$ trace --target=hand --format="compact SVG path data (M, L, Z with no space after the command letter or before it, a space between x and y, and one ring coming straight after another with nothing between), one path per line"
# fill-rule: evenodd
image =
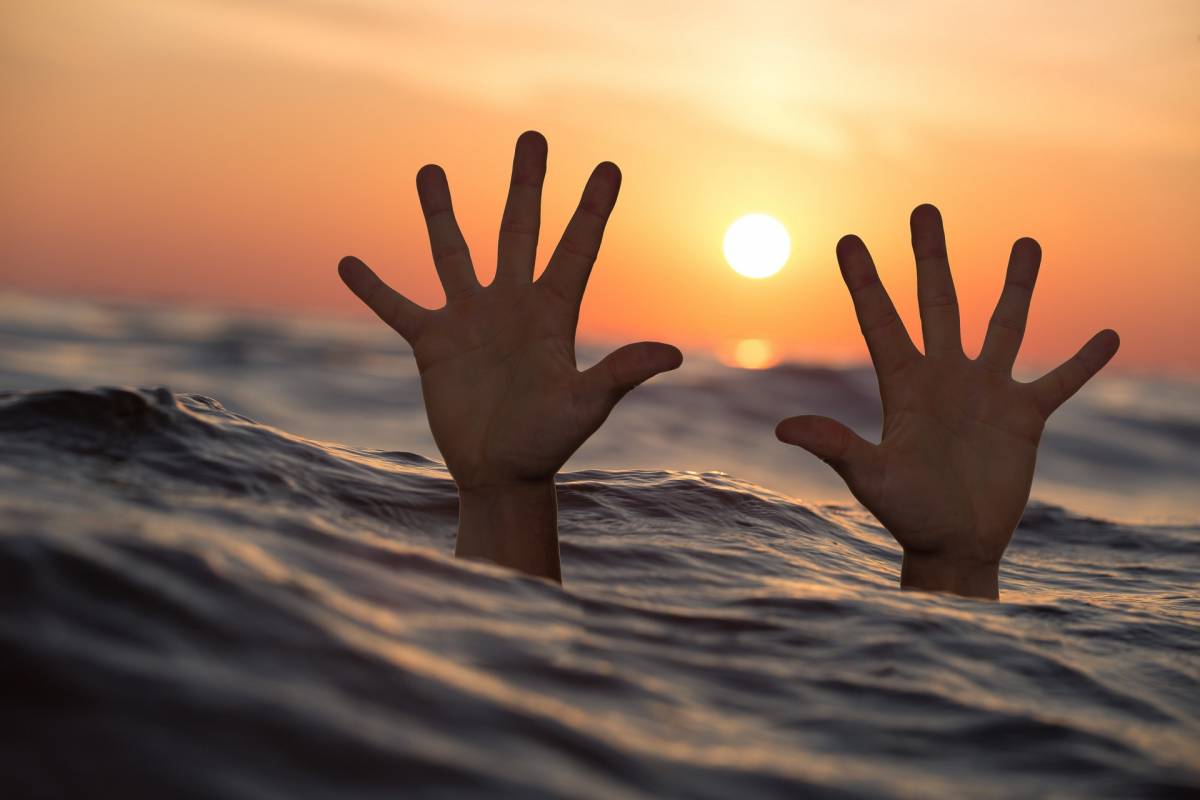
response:
M1072 358L1033 383L1019 383L1010 376L1023 336L1041 255L1038 243L1025 237L1013 245L1004 287L989 326L981 354L973 360L966 357L961 346L958 309L940 214L932 205L916 208L910 218L925 355L917 351L881 282L866 247L858 237L848 236L839 241L836 254L879 380L884 416L882 442L874 446L835 420L807 415L782 421L775 432L782 441L802 447L830 464L843 477L854 496L878 518L904 549L901 586L998 598L998 566L1029 497L1039 439L1048 416L1096 374L1116 353L1120 340L1111 329L1098 333Z
M553 477L573 452L600 426L623 394L654 375L680 366L682 354L670 345L646 342L622 347L582 373L576 367L574 338L582 297L620 186L621 172L611 162L598 165L587 182L580 203L541 277L533 279L548 144L540 134L527 131L517 142L509 193L500 230L496 278L486 287L478 283L467 246L454 217L444 170L431 164L418 171L417 186L437 270L446 296L446 306L435 310L423 309L387 286L362 262L350 256L342 260L338 271L348 287L412 346L420 374L427 413L434 439L461 493L458 555L478 556L557 579L559 571L556 534L546 537L546 500L554 501ZM540 517L542 533L540 541L526 541L530 514Z

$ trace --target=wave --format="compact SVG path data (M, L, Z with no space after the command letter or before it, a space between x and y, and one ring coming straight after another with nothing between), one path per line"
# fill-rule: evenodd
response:
M559 478L565 587L452 557L457 495L443 466L417 454L363 449L307 439L255 422L206 397L157 389L102 389L0 393L0 689L9 735L0 753L0 771L19 796L134 793L194 797L461 795L538 797L921 796L1173 796L1200 789L1200 600L1200 528L1087 518L1050 504L1030 505L1002 571L1002 604L899 592L898 551L869 515L855 505L807 503L721 473L646 469L574 471Z

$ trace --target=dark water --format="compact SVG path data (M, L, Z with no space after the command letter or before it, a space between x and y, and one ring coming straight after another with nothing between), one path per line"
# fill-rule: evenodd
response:
M1049 430L1035 495L1003 568L1001 604L897 591L898 550L862 509L846 504L802 454L769 441L774 418L805 409L839 409L869 435L878 413L864 372L793 366L751 374L703 361L632 398L560 480L565 588L450 557L456 509L454 487L439 464L417 454L377 449L404 445L431 455L409 362L396 344L365 327L57 304L12 297L0 304L0 389L0 477L0 780L3 796L322 797L476 796L563 797L1193 797L1200 787L1200 535L1196 478L1200 421L1195 383L1123 378L1098 385ZM277 428L255 422L206 397L158 388L89 388L115 382L204 392ZM711 463L757 483L701 470Z

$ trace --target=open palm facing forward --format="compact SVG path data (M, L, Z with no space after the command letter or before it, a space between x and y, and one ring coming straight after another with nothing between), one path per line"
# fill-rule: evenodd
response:
M531 525L517 518L553 494L553 477L570 455L599 427L622 395L655 374L678 367L682 358L676 347L650 342L626 345L582 373L575 365L575 331L584 291L621 183L618 167L604 162L594 169L578 206L541 277L533 279L548 145L540 133L526 132L517 141L510 188L500 230L496 277L488 287L479 284L466 243L455 220L445 174L438 166L425 166L416 177L436 267L447 299L444 308L426 310L391 289L357 258L343 258L338 270L348 287L413 347L432 433L461 494L458 554L479 556L550 577L558 577L557 542L540 544L532 554L519 539ZM504 531L504 515L512 510L513 531ZM470 523L478 507L480 526Z
M881 443L873 445L833 419L811 416L792 417L778 424L777 435L783 441L803 447L829 463L846 482L852 493L878 518L904 549L902 586L997 598L999 563L1028 501L1039 441L1047 418L1110 360L1120 346L1114 331L1100 331L1072 358L1033 383L1015 382L1011 373L1022 339L1042 253L1034 239L1019 239L1012 248L1006 279L979 357L968 359L961 346L959 317L940 213L926 204L913 211L911 226L925 354L916 349L878 276L870 255L861 240L851 235L840 240L836 254L878 377L884 415Z

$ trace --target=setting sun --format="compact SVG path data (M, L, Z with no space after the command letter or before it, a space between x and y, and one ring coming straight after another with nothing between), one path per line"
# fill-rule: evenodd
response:
M791 247L790 238L785 228L777 219L765 214L756 213L744 216L735 221L726 232L723 249L726 260L735 272L749 278L766 278L778 272L788 260Z

